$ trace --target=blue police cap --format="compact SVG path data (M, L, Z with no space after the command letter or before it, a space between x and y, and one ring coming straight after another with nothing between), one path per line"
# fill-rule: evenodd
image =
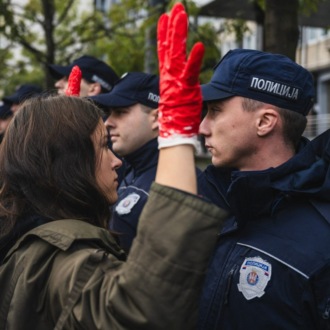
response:
M157 75L138 72L130 72L123 75L120 80L118 80L111 92L89 97L92 100L104 107L112 108L113 107L128 107L138 103L155 109L158 108L159 98L159 78Z
M104 62L92 56L84 55L75 60L70 64L65 66L57 65L53 64L48 66L50 72L52 76L56 79L60 79L64 77L68 77L70 75L72 68L76 65L79 67L82 73L82 77L91 83L96 82L100 84L105 90L110 91L113 87L114 83L120 78L118 76L112 68Z
M39 95L42 93L42 89L38 86L33 84L21 84L16 90L13 94L7 97L4 97L3 100L5 103L14 104L18 104L29 98Z
M282 108L295 111L303 115L307 115L313 105L315 97L315 92L313 78L310 72L284 55L268 53L255 50L239 49L229 51L215 67L210 83L201 86L202 89L203 101L212 101L224 99L233 96L239 96L256 100Z
M0 106L0 119L5 119L12 116L13 114L12 110L11 112L11 108L10 104L6 103L2 103Z

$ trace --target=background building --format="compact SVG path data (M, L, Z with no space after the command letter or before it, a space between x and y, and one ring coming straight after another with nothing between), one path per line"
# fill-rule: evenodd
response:
M308 116L308 124L304 134L307 138L312 138L330 128L330 32L328 28L330 25L330 1L327 0L320 3L317 11L313 12L307 16L300 15L299 20L299 27L300 35L296 53L296 62L308 69L314 76L317 94L315 106ZM201 13L210 19L217 21L227 19L239 19L246 20L246 30L241 40L237 41L234 33L219 33L221 53L223 55L231 49L238 48L256 49L263 50L263 28L259 21L260 13L252 1L242 1L234 0L230 1L218 0L214 0L203 4L201 9Z

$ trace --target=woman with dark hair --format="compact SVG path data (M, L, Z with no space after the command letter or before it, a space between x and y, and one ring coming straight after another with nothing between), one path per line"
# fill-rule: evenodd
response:
M115 188L116 182L115 169L121 166L121 161L114 157L107 173L114 175L110 187L98 183L95 175L97 167L101 166L103 158L109 154L107 147L108 135L104 128L100 123L100 112L89 103L76 98L63 98L51 97L42 99L36 98L26 102L21 109L19 116L15 117L13 127L8 132L6 141L3 145L0 161L0 169L2 184L0 195L0 218L7 219L1 222L1 229L2 235L14 228L24 226L19 219L26 219L31 216L40 215L38 222L42 223L57 219L73 218L87 221L99 227L104 227L109 216L109 205L115 202L117 198ZM22 229L18 229L14 230L22 233Z
M0 329L26 330L65 329L191 329L196 327L198 301L209 258L215 245L220 224L224 221L225 212L196 196L197 189L194 159L194 147L198 126L190 124L199 121L202 102L198 78L203 51L194 52L187 63L173 63L175 76L168 80L171 64L162 65L172 56L168 52L171 45L179 45L180 56L173 55L178 62L185 58L186 30L181 25L188 22L183 5L175 6L170 18L165 14L160 21L159 34L161 81L160 132L160 153L156 178L150 190L150 195L139 222L138 232L127 260L107 227L109 208L117 199L117 169L122 163L108 148L109 135L103 123L98 108L88 101L77 97L61 96L31 99L22 104L9 126L0 148ZM182 111L186 111L190 106L192 111L182 120ZM171 102L172 93L177 102L174 108ZM165 33L167 29L181 33ZM181 93L186 100L181 102Z
M200 286L210 253L215 243L216 229L222 216L222 211L192 195L155 183L139 227L139 231L128 260L106 228L109 217L109 206L117 200L117 177L116 170L121 164L108 147L108 133L102 121L99 109L88 101L76 97L57 96L28 100L22 105L9 126L0 150L0 177L1 181L0 200L0 249L1 253L0 270L0 329L128 329L188 329L196 320L192 313L196 308ZM195 194L194 170L188 183L180 186L181 179L175 178L175 185L168 177L173 170L166 165L168 159L163 154L163 169L158 173L159 179L164 184ZM193 154L188 144L165 149L167 153L174 149L181 150L179 157L182 167L187 161L186 174L193 162ZM174 161L177 156L172 154L170 158Z

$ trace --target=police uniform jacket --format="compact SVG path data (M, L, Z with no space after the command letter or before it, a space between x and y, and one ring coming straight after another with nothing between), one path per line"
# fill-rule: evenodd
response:
M118 234L119 245L127 252L128 252L136 235L138 220L144 206L148 198L150 186L155 179L159 153L157 138L155 138L148 142L143 146L131 154L126 156L124 160L124 163L127 169L118 189L118 198L117 203L113 206L112 217L110 221L110 229Z
M138 232L127 261L123 262L124 253L117 245L108 231L82 221L69 219L53 221L36 227L23 235L6 255L0 268L0 329L12 330L83 329L151 329L195 329L197 321L197 307L203 280L211 253L215 246L217 233L225 215L223 210L197 197L155 183L151 188L150 201L142 214Z
M220 329L297 329L301 330L322 329L330 329L330 145L330 130L311 141L303 140L297 154L287 162L278 167L260 171L245 172L216 169L210 165L199 178L200 192L214 202L230 211L231 215L221 232L215 254L212 259L202 295L199 322L199 329L207 330Z

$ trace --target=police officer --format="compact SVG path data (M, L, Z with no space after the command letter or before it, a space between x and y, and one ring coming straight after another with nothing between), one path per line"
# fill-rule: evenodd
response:
M205 144L212 157L212 163L199 178L201 192L215 203L229 210L232 215L220 234L217 249L209 268L201 303L199 329L211 330L216 329L304 329L330 329L330 130L310 142L302 136L307 121L306 116L312 107L315 96L313 78L309 72L285 56L252 50L236 49L226 54L216 67L210 83L202 86L203 99L207 104L208 111L200 126L200 132L205 138Z
M158 134L158 119L159 85L159 76L140 72L128 72L118 81L111 92L91 97L96 103L109 111L105 123L109 130L113 150L124 160L125 172L124 177L118 189L118 201L113 207L113 212L110 224L110 229L117 233L121 247L128 252L136 234L138 219L148 197L151 184L155 178L159 152L157 140Z
M55 86L57 88L58 94L64 95L68 84L68 78L72 69L76 64L79 67L82 73L82 78L80 88L80 95L81 97L96 95L103 93L109 92L112 88L115 82L119 78L114 69L104 62L90 55L83 55L68 65L62 65L52 64L48 66L50 74L56 79Z
M24 101L30 98L40 95L42 91L41 87L37 85L28 83L18 85L16 89L13 94L10 95L3 98L4 103L9 104L11 108L11 110L14 114L18 109L20 104Z

